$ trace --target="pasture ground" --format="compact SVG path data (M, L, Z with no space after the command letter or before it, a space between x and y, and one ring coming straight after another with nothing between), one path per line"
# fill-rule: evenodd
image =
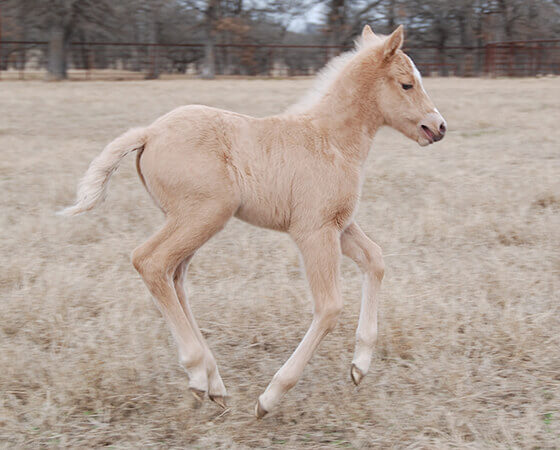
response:
M202 103L259 116L278 112L305 93L310 80L272 80L92 82L0 82L0 296L0 447L216 448L271 447L559 448L560 442L560 126L558 120L559 78L505 80L425 79L426 88L449 123L449 135L439 144L424 149L388 128L377 135L367 165L358 222L384 250L387 269L381 297L378 347L370 372L357 389L352 385L349 374L359 307L361 275L348 259L343 263L345 309L336 330L326 338L297 386L285 397L280 407L260 422L253 418L254 403L273 375L298 344L311 320L310 302L295 247L285 235L248 226L235 220L199 252L192 264L187 284L193 309L215 355L230 396L230 410L224 413L209 400L196 409L168 330L130 262L130 252L155 231L163 219L136 177L133 157L128 158L113 179L107 201L92 213L68 220L53 214L74 200L76 182L104 145L129 127L146 124L177 105Z

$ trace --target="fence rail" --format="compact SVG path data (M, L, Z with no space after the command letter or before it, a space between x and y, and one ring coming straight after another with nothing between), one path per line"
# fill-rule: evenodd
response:
M176 76L198 76L202 71L204 56L204 45L199 43L157 44L130 42L72 42L68 50L67 57L68 75L70 79L137 79ZM410 46L405 49L415 61L423 75L456 76L532 76L542 74L560 74L560 39L550 40L497 42L478 47L450 46L444 47L418 47ZM314 74L333 56L350 48L345 46L277 44L215 44L216 75L283 77ZM0 42L0 79L43 79L46 73L48 41L25 41L5 40Z
M544 74L560 74L560 39L551 39L549 40L516 41L488 43L486 51L487 53L487 72L497 76L532 76Z

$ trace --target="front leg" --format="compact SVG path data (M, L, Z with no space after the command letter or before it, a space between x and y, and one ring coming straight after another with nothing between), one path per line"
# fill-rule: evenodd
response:
M340 291L339 269L341 252L340 245L340 231L335 228L326 228L314 232L296 240L303 257L307 277L312 292L314 305L312 322L304 338L291 356L275 375L264 393L260 396L255 409L256 417L261 418L274 407L278 404L281 399L298 381L306 365L309 361L323 338L334 328L342 308L342 301Z
M358 225L354 222L344 231L341 237L341 246L343 254L353 260L360 268L364 275L360 315L356 335L356 346L351 371L351 375L354 382L357 386L369 368L377 336L377 312L378 296L384 272L384 265L381 248L364 234Z

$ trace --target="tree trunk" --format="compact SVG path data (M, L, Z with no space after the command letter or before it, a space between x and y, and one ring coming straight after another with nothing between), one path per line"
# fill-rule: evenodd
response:
M396 27L395 6L395 0L391 0L388 5L387 25L389 32L392 32Z
M53 25L50 30L48 53L48 79L53 80L61 80L67 78L67 52L68 44L67 40L68 33L66 33L63 27L58 25Z
M470 17L469 11L465 8L462 10L460 10L457 18L459 30L460 40L460 45L464 47L470 44L467 33L467 25L468 17ZM462 76L471 75L470 70L471 72L471 50L467 50L464 55L460 60L459 65L459 75Z
M26 2L22 0L22 4L18 11L18 25L20 30L19 35L19 39L22 41L27 41L28 36L27 29L27 24L25 12L26 12ZM19 61L17 65L18 71L19 69L21 74L25 70L26 60L26 48L23 44L21 51Z
M446 53L445 46L447 39L447 32L445 28L445 24L438 23L436 27L437 38L438 48L438 57L439 75L444 77L448 76L448 69L446 59Z
M150 46L148 52L149 50L149 69L145 76L146 79L157 79L159 76L158 47L156 46ZM151 16L150 43L155 44L159 43L159 16L158 18L159 11L155 5L150 12Z
M214 28L216 19L217 8L217 0L208 0L207 7L205 13L205 45L204 50L205 54L204 63L201 76L205 79L213 79L215 76L215 32Z
M204 65L202 69L202 78L207 79L213 79L215 76L215 52L214 37L209 33L206 38L205 42L204 53L205 51Z
M330 0L329 9L327 20L328 45L335 46L341 45L341 40L342 36L346 30L344 30L346 22L346 7L345 0ZM341 49L335 48L328 48L328 55L329 59L339 54Z

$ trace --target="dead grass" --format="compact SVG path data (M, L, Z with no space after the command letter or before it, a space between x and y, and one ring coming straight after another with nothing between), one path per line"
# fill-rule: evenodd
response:
M0 447L186 447L209 448L276 447L555 448L560 446L560 171L558 108L560 78L519 80L427 79L427 87L450 125L449 136L440 144L424 149L387 129L380 133L370 156L358 222L385 249L387 269L382 295L378 352L371 371L357 390L350 382L349 371L360 297L360 274L348 260L343 264L345 309L338 328L326 339L298 385L271 416L258 423L251 414L256 398L302 337L310 319L310 304L295 248L286 236L233 222L197 254L188 281L193 309L214 351L231 398L231 410L225 414L209 402L194 410L170 335L129 260L130 252L156 229L162 218L137 180L131 157L114 179L107 203L91 214L67 221L52 213L72 201L77 180L103 145L128 127L145 124L179 104L202 103L257 115L274 113L299 97L310 82L264 80L46 83L38 82L0 82L0 181L2 213L0 217Z

